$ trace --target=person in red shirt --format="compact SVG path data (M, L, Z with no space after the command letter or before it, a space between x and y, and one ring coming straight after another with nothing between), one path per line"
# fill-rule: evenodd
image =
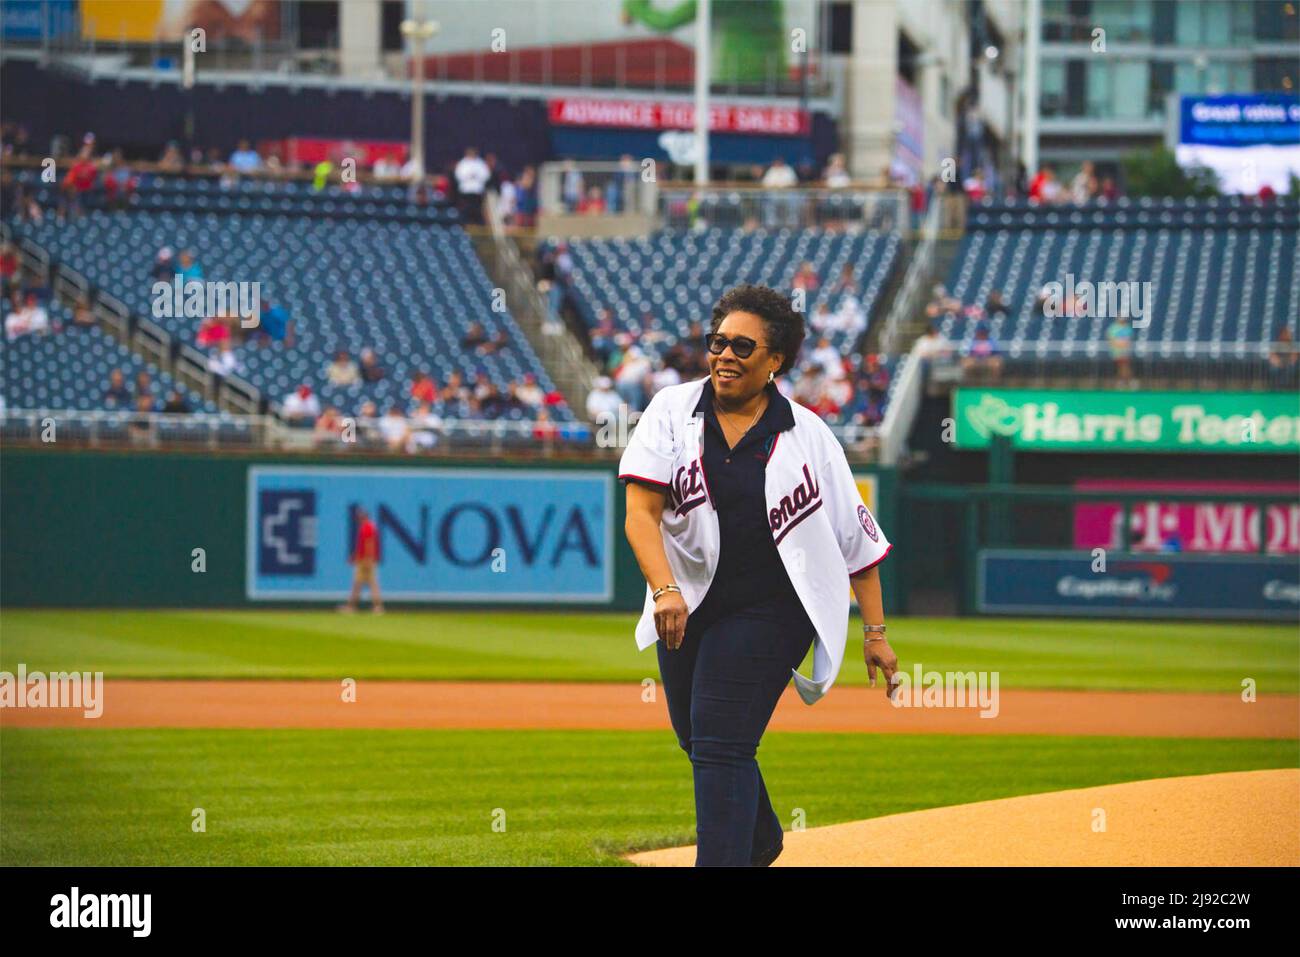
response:
M349 561L354 567L353 584L348 602L339 610L350 613L356 612L363 586L369 586L373 614L383 614L383 607L377 575L378 545L378 535L376 526L365 509L359 505L354 507L354 514L357 525L356 535Z

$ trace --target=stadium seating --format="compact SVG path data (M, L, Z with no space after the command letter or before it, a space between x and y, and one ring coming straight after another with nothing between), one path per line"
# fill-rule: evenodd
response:
M133 395L135 376L143 370L151 376L151 393L159 409L172 389L180 392L194 411L216 413L216 407L175 383L169 375L155 368L100 328L71 328L72 317L69 310L58 302L48 306L51 321L64 325L63 331L40 335L26 335L10 341L0 336L0 379L7 409L61 409L90 411L107 409L104 392L113 368L121 370Z
M323 403L353 414L365 400L404 407L413 373L427 370L440 385L455 371L471 383L480 376L502 388L531 372L544 392L555 389L533 348L508 312L493 310L492 287L467 235L454 221L454 213L440 206L421 207L382 191L386 202L316 196L297 184L241 183L229 196L209 182L159 178L128 213L94 209L64 225L49 215L41 225L23 224L14 227L63 262L184 342L194 343L198 321L154 315L149 271L160 247L193 250L207 280L261 282L261 299L284 306L296 326L294 347L245 345L239 349L242 376L276 403L303 382L312 385ZM382 382L341 387L328 384L324 370L337 351L347 351L355 361L364 347L373 348L387 374ZM476 319L489 336L502 332L510 346L495 355L478 355L461 343L467 327ZM574 422L572 412L564 404L551 410L558 422ZM445 418L456 418L459 409L438 409ZM206 207L196 200L201 194L210 200Z
M1091 356L1106 353L1106 331L1113 317L1046 317L1037 300L1041 290L1050 282L1104 282L1151 281L1150 324L1135 323L1135 341L1157 345L1156 354L1173 356L1208 343L1211 356L1221 347L1233 351L1269 342L1300 313L1300 256L1296 255L1300 208L1293 199L1264 204L1233 199L1190 201L1147 199L1071 207L992 205L971 208L964 237L948 278L948 292L967 306L984 304L992 291L1000 289L1010 315L987 319L989 330L1009 356L1044 354ZM964 314L947 314L940 329L949 340L968 343L978 322Z
M573 260L572 289L585 324L594 329L601 310L609 309L616 329L638 336L643 331L659 331L669 336L658 345L642 345L652 356L689 333L692 322L708 323L714 303L726 289L749 281L790 292L795 275L803 263L811 262L819 281L818 289L807 292L804 309L812 317L823 304L836 313L851 295L860 303L864 326L855 334L840 329L827 334L833 347L857 365L862 357L857 350L863 329L868 327L899 254L900 237L892 232L857 231L852 233L817 230L738 230L713 228L699 231L665 229L642 239L571 240L567 244ZM857 293L833 291L846 266L851 268ZM817 333L809 328L808 350L816 343ZM649 330L642 330L642 315L651 315Z

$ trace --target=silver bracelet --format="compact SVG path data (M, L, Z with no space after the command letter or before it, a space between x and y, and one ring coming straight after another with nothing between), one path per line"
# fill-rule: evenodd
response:
M864 640L868 642L885 640L886 625L882 624L874 625L870 625L864 624L863 628L864 636ZM875 637L871 637L874 633Z
M670 583L660 587L652 592L652 600L656 602L660 596L669 591L681 593L681 589L675 584Z

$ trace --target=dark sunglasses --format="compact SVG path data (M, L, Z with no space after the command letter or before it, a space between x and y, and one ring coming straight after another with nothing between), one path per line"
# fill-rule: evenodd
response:
M742 336L732 338L716 333L705 335L705 342L709 352L715 355L720 355L730 346L735 356L740 359L748 358L760 346L755 340Z

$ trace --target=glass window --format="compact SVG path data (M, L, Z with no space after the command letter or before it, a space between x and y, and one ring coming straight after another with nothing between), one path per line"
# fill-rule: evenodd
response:
M1065 96L1066 70L1064 61L1045 61L1041 63L1040 80L1040 112L1042 116L1064 116L1066 100Z
M1113 72L1109 63L1103 62L1088 63L1086 78L1086 102L1085 115L1090 118L1102 118L1107 116L1111 95Z
M1124 42L1149 42L1152 34L1153 15L1151 0L1097 0L1092 5L1092 18L1095 24L1105 29L1108 43L1113 41Z
M1148 71L1146 62L1138 60L1119 60L1114 65L1113 91L1109 115L1121 119L1137 119L1144 118L1146 114Z

